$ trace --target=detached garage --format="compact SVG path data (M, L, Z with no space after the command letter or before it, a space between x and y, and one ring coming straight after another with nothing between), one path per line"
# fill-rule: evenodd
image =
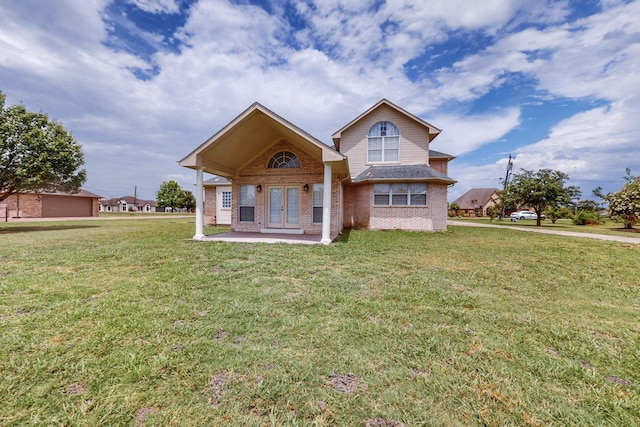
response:
M46 193L26 193L14 194L6 199L1 203L6 204L6 217L10 218L44 218L67 217L89 217L98 216L99 199L102 197L82 189L77 193L64 193L60 192Z

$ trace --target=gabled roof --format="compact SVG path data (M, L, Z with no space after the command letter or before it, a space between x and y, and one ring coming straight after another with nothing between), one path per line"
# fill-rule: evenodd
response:
M433 150L429 150L429 158L432 159L443 159L452 160L456 158L456 156L455 156L437 151Z
M229 179L222 177L216 175L216 176L213 177L204 181L203 183L205 186L210 185L208 186L223 185L231 185L231 181Z
M462 209L473 209L477 208L481 206L485 206L495 193L500 190L493 188L474 188L476 189L471 189L465 193L453 202L457 204ZM473 204L474 199L477 203Z
M383 182L400 181L404 182L411 181L421 182L430 181L452 184L457 182L449 177L425 164L418 164L414 165L395 165L391 166L379 165L370 166L353 180L352 183L373 182Z
M332 138L336 147L339 151L341 134L354 124L381 106L385 105L404 115L414 121L421 126L428 128L429 139L429 143L442 131L420 118L412 114L389 101L383 98L378 102L359 116L344 126L333 134Z
M284 139L292 144L324 162L334 162L334 172L343 175L348 175L348 167L345 156L273 112L256 101L247 109L189 154L178 162L182 166L194 169L203 167L205 172L225 177L231 177L237 175L239 170L275 143Z
M51 196L70 196L74 197L95 198L99 199L103 197L96 194L80 188L78 192L73 193L69 192L55 191L27 191L15 193L18 194L39 194Z

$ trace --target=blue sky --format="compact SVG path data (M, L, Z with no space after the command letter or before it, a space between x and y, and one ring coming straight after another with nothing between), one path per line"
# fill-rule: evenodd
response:
M62 123L83 146L88 179L84 188L106 197L129 195L152 199L161 182L171 179L192 190L196 173L178 166L177 162L256 100L329 145L332 133L384 97L444 130L430 148L458 156L450 165L450 176L459 181L449 192L450 201L472 187L500 187L509 154L515 157L515 170L548 168L565 171L588 199L595 187L602 186L606 192L621 188L626 167L640 175L640 17L640 1L608 0L553 1L505 0L396 0L385 1L333 0L276 1L176 0L25 0L0 2L0 87L10 104L23 103L28 109L45 112Z

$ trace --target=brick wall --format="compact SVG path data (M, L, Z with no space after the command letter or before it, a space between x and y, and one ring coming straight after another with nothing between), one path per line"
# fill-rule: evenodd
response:
M99 216L99 199L95 198L93 198L92 201L92 211L91 215L94 216Z
M217 210L216 205L217 200L216 193L216 187L208 187L204 187L204 209L203 213L205 225L216 225L216 214Z
M364 184L349 187L344 194L350 197L352 201L345 201L345 205L354 206L351 210L347 210L345 217L345 225L350 227L376 230L387 229L400 229L422 231L446 231L447 211L447 185L428 184L428 206L373 206L373 184Z
M447 207L448 209L447 194L448 186L444 184L431 184L429 187L429 199L428 203L431 208L432 231L446 231L447 227Z
M43 210L43 205L46 200L48 207L54 206L64 212L64 204L71 206L68 209L69 214L59 215L52 216L67 216L74 217L76 213L73 209L74 205L81 206L82 216L90 215L91 216L99 216L99 200L96 198L91 198L91 206L86 205L88 202L86 198L80 203L75 196L60 196L29 194L22 193L22 194L10 196L2 202L7 205L7 216L10 218L18 217L25 218L42 218L44 214L52 217L49 210Z
M42 204L39 196L34 194L20 194L18 195L14 194L3 201L4 204L7 204L8 214L9 218L15 217L34 218L42 217Z
M262 192L256 192L254 222L238 222L238 197L232 197L232 230L242 232L258 232L262 229L267 227L267 202L269 185L288 185L299 186L300 190L299 209L299 224L306 234L322 234L322 223L312 223L312 185L324 183L324 164L309 153L282 139L241 169L238 176L232 179L232 194L239 195L239 185L261 185ZM336 178L332 178L331 236L335 238L342 229L341 216L339 200L339 182ZM300 162L301 168L289 169L267 169L268 162L274 154L281 151L290 151L297 156ZM303 189L304 184L309 184L309 189L306 193Z
M446 175L448 174L448 161L443 159L430 159L430 166L434 169Z

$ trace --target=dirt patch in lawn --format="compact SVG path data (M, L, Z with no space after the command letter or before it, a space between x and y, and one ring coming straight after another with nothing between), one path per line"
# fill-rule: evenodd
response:
M324 385L332 388L334 392L349 394L352 394L360 391L366 391L368 387L365 381L352 373L345 374L347 375L331 373L324 380Z

